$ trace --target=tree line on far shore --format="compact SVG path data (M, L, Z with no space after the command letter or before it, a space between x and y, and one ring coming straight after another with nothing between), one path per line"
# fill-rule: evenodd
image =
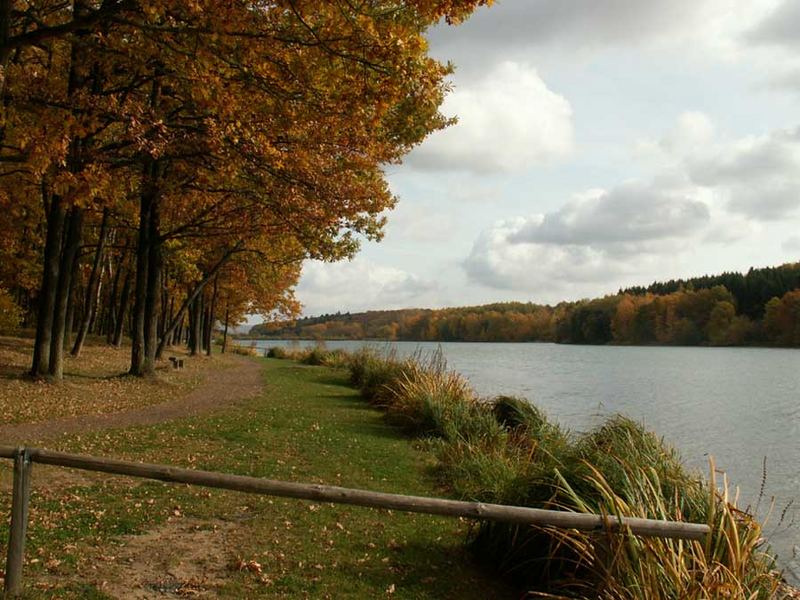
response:
M339 314L257 325L248 332L251 337L322 339L375 339L421 341L528 342L540 341L585 344L637 344L737 346L752 345L800 346L800 262L752 270L745 273L726 273L721 275L654 283L646 287L632 287L601 298L559 303L553 306L514 302L433 310L415 309Z

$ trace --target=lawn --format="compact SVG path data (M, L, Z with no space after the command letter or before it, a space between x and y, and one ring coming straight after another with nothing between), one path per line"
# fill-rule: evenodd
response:
M142 598L196 595L229 598L492 598L515 597L514 592L472 563L462 546L469 524L454 519L264 497L58 470L37 465L35 469L25 578L29 597L88 598ZM151 426L71 436L47 444L51 448L233 473L419 495L440 495L429 472L430 456L385 422L380 412L366 406L347 384L345 372L276 360L256 359L263 367L265 386L262 395L215 414ZM6 491L0 508L8 514L9 500Z

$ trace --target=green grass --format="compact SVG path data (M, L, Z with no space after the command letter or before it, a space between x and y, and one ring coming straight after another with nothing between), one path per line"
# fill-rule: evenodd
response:
M49 488L34 481L27 558L25 574L29 597L104 598L93 567L117 553L120 535L145 532L169 521L192 519L211 524L219 522L236 523L223 558L230 565L215 593L222 598L371 598L389 595L396 598L480 598L513 597L515 593L473 564L464 547L468 524L457 520L361 508L264 497L103 476L68 487ZM158 426L71 437L49 446L64 450L257 476L429 496L441 494L430 475L431 455L416 447L347 386L347 375L341 371L275 360L263 360L266 391L261 397L218 415ZM9 497L4 493L1 508L8 515ZM243 566L259 563L261 573ZM7 533L3 523L0 539L5 540Z

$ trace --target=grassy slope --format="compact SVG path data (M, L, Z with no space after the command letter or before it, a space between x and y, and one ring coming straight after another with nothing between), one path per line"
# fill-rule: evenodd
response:
M39 467L39 484L35 478L28 556L36 561L25 568L31 597L104 597L100 580L114 575L114 556L119 553L119 535L147 531L166 523L194 519L211 527L216 523L236 523L219 558L226 566L213 592L221 597L301 597L370 598L387 595L398 598L473 598L510 597L514 594L471 564L461 547L467 524L442 518L277 499L114 478L86 478L47 490L45 480L52 472ZM263 396L217 416L145 428L67 438L54 445L61 449L267 477L343 485L392 492L431 495L437 494L426 472L427 456L385 423L380 413L365 406L340 372L283 361L264 360L267 387ZM262 573L240 566L258 561ZM5 493L1 509L8 515L8 499Z

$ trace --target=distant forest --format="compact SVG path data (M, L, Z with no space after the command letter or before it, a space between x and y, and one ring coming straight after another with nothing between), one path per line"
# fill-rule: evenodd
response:
M753 345L800 346L800 262L775 267L751 269L746 273L732 273L653 283L646 287L631 287L601 298L559 303L554 306L512 302L443 309L411 309L330 314L288 322L265 323L252 327L250 337L302 339L365 339L429 341L518 342L542 341L583 344L610 344L714 345L719 346Z

